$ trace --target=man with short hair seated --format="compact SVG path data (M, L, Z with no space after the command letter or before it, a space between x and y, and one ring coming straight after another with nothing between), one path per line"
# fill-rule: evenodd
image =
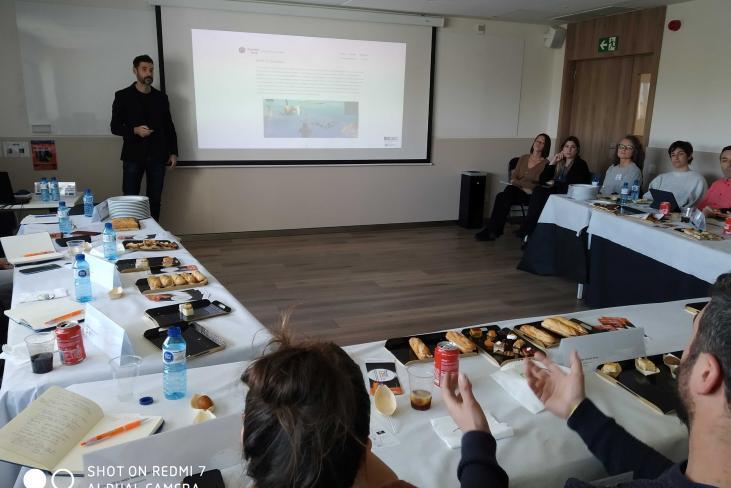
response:
M712 289L711 300L695 318L690 342L685 348L677 376L679 399L677 415L689 428L689 456L687 461L677 464L635 438L597 408L591 400L585 397L583 371L578 354L572 353L570 374L566 372L539 352L535 357L546 365L547 369L540 368L530 360L525 361L525 372L529 386L549 411L567 421L567 425L579 435L593 454L600 460L610 476L632 471L635 479L619 487L731 487L731 328L731 272L719 277ZM444 401L456 423L465 433L462 440L462 458L457 471L462 488L482 486L507 487L507 477L495 459L495 441L489 431L483 411L472 394L470 381L461 373L456 386L454 377L449 378L443 390ZM570 488L589 487L588 483L570 477L565 486Z

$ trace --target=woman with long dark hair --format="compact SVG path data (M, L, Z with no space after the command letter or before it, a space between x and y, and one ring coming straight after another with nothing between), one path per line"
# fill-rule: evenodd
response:
M551 141L549 135L541 133L532 142L530 153L521 156L515 168L510 176L510 184L501 192L497 195L493 207L491 217L485 228L475 235L476 239L482 241L491 241L503 234L504 228L511 206L519 204L529 204L530 194L539 183L539 178L547 162L547 157L550 153Z

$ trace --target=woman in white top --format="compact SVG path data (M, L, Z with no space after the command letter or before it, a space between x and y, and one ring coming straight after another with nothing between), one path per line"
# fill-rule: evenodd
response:
M688 141L675 141L668 150L674 170L671 172L660 174L650 182L649 188L667 191L673 193L677 203L681 207L695 205L705 193L708 187L705 178L696 171L691 170L689 166L693 159L693 147ZM652 199L651 193L648 191L643 198Z
M642 186L642 167L645 155L643 145L635 135L627 135L616 146L617 150L612 165L607 169L601 189L600 193L606 195L620 193L625 182L627 182L629 189L637 179L639 185Z

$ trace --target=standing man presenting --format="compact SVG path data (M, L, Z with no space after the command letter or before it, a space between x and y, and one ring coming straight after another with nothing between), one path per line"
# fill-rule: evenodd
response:
M139 195L142 177L146 173L146 193L149 199L152 217L159 221L161 199L166 167L174 168L177 162L177 137L170 113L168 97L151 86L153 81L154 65L152 59L147 55L139 55L133 61L133 71L137 81L125 88L116 92L112 109L111 132L124 138L121 156L123 163L123 195Z

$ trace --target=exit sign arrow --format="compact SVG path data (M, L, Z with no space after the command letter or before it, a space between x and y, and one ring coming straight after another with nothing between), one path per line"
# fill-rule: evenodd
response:
M618 36L611 36L607 37L599 38L598 47L598 52L602 53L603 52L613 52L617 50L618 46Z

